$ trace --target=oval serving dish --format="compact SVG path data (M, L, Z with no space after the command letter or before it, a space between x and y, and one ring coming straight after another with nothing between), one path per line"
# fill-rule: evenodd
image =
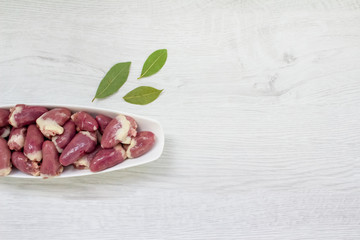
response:
M127 159L123 162L113 167L104 170L99 172L92 172L89 170L83 170L75 169L72 165L64 168L64 172L60 175L52 178L61 178L76 177L97 174L105 173L136 166L148 163L154 161L160 157L163 151L164 145L164 133L162 128L159 122L150 118L145 117L120 111L116 111L102 108L96 108L74 105L59 105L37 104L26 104L29 105L33 105L42 106L50 109L58 107L63 107L67 108L73 112L81 111L85 111L89 113L94 116L97 114L101 114L106 115L110 117L114 117L119 114L127 115L132 117L137 121L139 131L152 131L155 135L155 143L151 150L145 154L137 158ZM13 166L11 173L5 177L22 178L43 179L42 177L36 176L32 176L21 172L14 167ZM16 105L15 105L10 105L0 106L0 108L8 109Z

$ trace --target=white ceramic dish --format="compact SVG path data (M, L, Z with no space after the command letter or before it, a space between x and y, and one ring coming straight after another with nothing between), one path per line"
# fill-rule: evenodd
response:
M33 104L26 104L29 105L34 105L43 106L49 108L61 107L65 107L69 109L73 112L80 111L85 111L93 115L102 114L114 117L118 114L122 114L130 116L134 118L138 124L138 131L152 131L155 135L156 139L153 148L147 153L140 157L132 159L128 159L121 163L111 168L107 169L103 171L94 173L89 170L80 170L76 169L72 166L65 167L63 173L59 176L53 178L61 178L76 177L97 174L105 173L136 166L148 163L154 161L160 157L162 153L164 145L164 133L162 128L159 122L155 120L146 117L119 111L112 110L100 108L96 108L74 105L55 105ZM44 179L41 177L36 177L25 174L19 171L13 167L12 172L6 177L21 178ZM6 106L0 106L0 108L9 108L15 105L8 105Z

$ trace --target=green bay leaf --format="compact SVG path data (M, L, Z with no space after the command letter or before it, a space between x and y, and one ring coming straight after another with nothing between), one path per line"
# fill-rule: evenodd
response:
M163 90L159 90L152 87L146 86L142 86L133 90L126 94L123 98L126 102L134 104L143 105L149 104L150 103L157 99L160 94Z
M130 68L131 62L124 62L116 64L107 72L107 73L100 83L96 92L95 96L92 101L93 101L97 98L104 98L109 96L113 94L118 91L121 86L125 83L128 77Z
M161 49L154 52L148 57L143 66L142 70L141 75L138 79L145 77L148 77L158 72L164 65L167 59L167 50L165 49Z

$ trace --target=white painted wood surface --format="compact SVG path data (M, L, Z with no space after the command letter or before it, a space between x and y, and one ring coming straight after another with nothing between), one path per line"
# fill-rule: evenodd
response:
M0 5L0 104L30 103L78 104L116 109L156 118L162 123L166 134L165 151L159 160L150 164L121 171L89 177L40 181L34 181L5 178L0 179L0 239L176 239L360 239L360 5L360 1L323 0L319 1L279 1L275 0L219 1L12 1L1 0ZM128 81L117 94L107 99L90 103L98 84L106 71L115 63L129 60L133 63ZM125 103L121 96L139 85L148 85L166 89L158 100L148 106L136 106ZM169 56L164 68L151 78L136 80L147 56L158 48L167 48Z

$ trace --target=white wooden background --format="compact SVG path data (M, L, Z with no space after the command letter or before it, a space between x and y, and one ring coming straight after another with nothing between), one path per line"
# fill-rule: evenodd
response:
M311 1L248 0L240 1L180 1L157 0L153 1L12 1L0 0L0 104L33 103L79 104L85 106L104 107L153 117L162 123L166 134L166 145L162 157L156 162L127 170L89 177L32 181L9 178L0 178L0 239L204 239L360 239L360 1L331 0ZM101 101L90 103L99 82L111 65L123 61L133 61L128 81L116 95ZM150 85L165 90L158 100L148 106L138 106L125 103L121 97L139 85ZM146 57L155 49L168 48L168 60L164 68L153 77L137 80Z

